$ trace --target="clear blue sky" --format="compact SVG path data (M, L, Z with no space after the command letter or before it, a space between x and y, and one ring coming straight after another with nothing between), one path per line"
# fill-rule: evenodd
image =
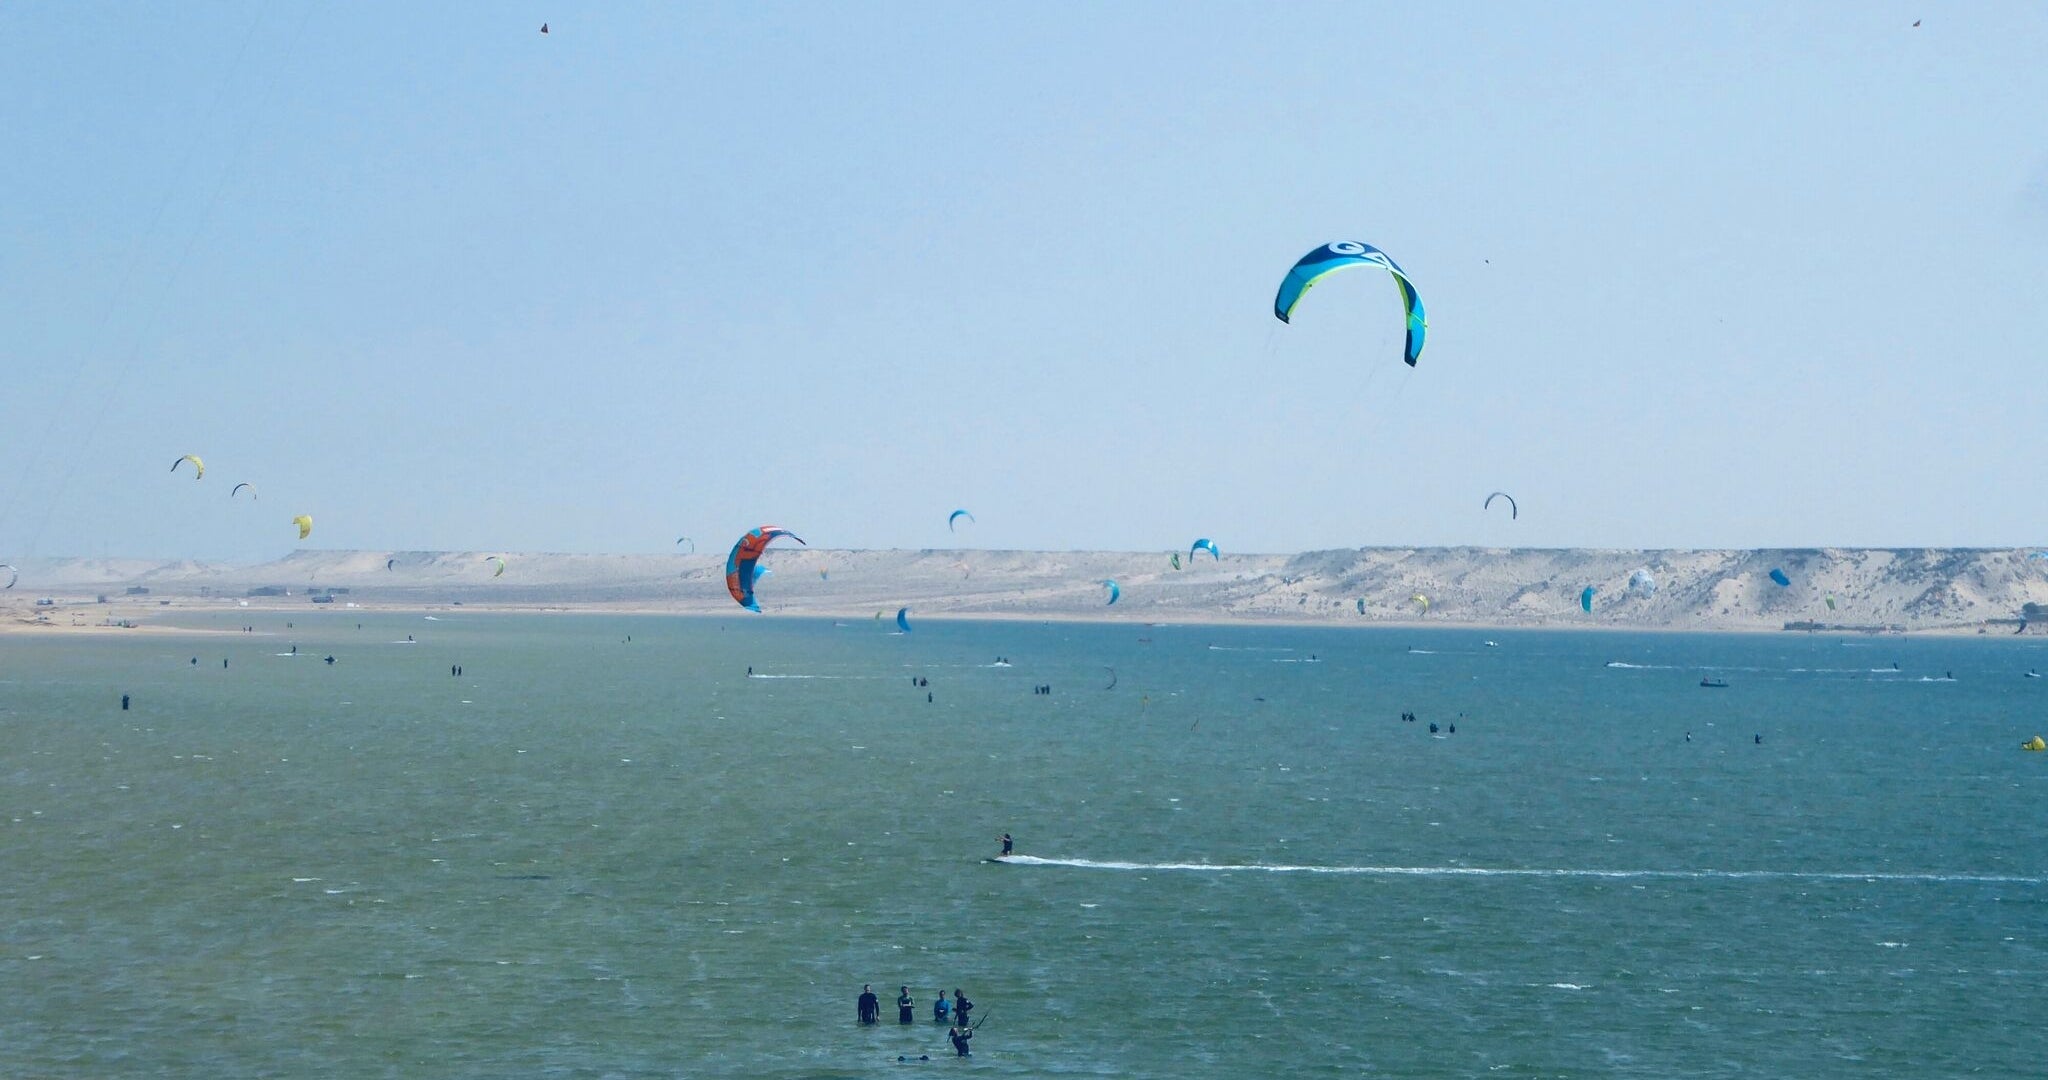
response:
M10 4L0 114L0 552L256 559L292 549L291 514L314 514L316 547L660 551L682 533L720 550L747 526L775 521L826 547L1166 548L1213 535L1227 552L1409 544L1588 546L2015 545L2042 543L2041 448L2048 422L2048 8L2038 4L1457 5L347 4ZM1401 366L1398 301L1383 274L1328 279L1286 327L1269 310L1279 277L1307 249L1345 237L1384 247L1419 284L1432 327L1419 370ZM1521 499L1519 522L1479 511L1494 488ZM208 460L202 484L166 471L186 451ZM980 519L955 539L943 523L956 505ZM229 502L244 479L263 501Z

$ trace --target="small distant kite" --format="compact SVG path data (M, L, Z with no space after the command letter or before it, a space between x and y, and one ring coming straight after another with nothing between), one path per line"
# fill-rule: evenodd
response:
M956 524L959 519L964 518L971 524L976 524L976 520L970 512L964 508L952 511L947 520L949 532L955 531Z
M1586 613L1592 613L1593 602L1597 589L1592 586L1586 586L1580 594L1580 605Z
M1631 574L1628 584L1629 590L1645 596L1655 595L1658 586L1655 577L1648 568L1639 568Z
M1355 602L1357 613L1361 615L1365 615L1365 602L1364 598L1358 598Z
M1773 568L1769 573L1769 579L1781 587L1789 587L1790 583L1789 577L1779 568Z
M1421 593L1416 593L1409 598L1410 602L1417 604L1419 608L1418 614L1426 616L1431 606L1429 598L1425 595Z
M1105 606L1114 605L1120 598L1121 592L1120 587L1114 579L1106 579L1101 583L1107 591L1108 598Z
M397 561L395 558L388 558L386 566L387 572L392 570L394 568Z
M1106 667L1111 681L1102 689L1107 690L1114 689L1118 683L1118 679L1116 671L1113 667Z
M1308 290L1331 273L1356 266L1372 265L1388 271L1395 280L1403 301L1407 327L1403 358L1411 368L1417 364L1427 330L1425 313L1416 290L1403 271L1385 253L1370 245L1353 241L1337 241L1318 248L1301 258L1287 273L1275 297L1274 314L1283 322L1290 322L1293 310Z
M202 479L204 472L204 465L202 460L199 456L192 454L186 454L175 460L169 471L175 473L181 464L188 461L194 465L195 475L195 480Z
M1913 22L1912 27L1917 28L1921 27L1921 20L1916 20Z
M542 35L546 35L550 33L549 26L545 21L539 31Z
M677 546L688 545L685 554L694 554L697 549L695 541L691 537L684 536L678 538L675 543Z
M1189 562L1193 561L1196 553L1205 550L1212 556L1212 560L1220 560L1220 553L1213 540L1206 538L1199 538L1191 545L1189 553Z
M19 575L19 569L10 564L0 564L0 570L5 570L9 572L10 576L9 580L5 586L0 588L12 589L18 581Z
M1837 604L1836 597L1831 593L1824 596L1824 601L1827 607L1831 611L1836 610Z
M757 571L758 562L768 545L775 539L787 537L801 544L806 543L790 531L778 526L764 525L753 529L742 535L730 551L726 567L726 582L729 593L737 603L749 610L760 612L760 608L754 596L754 584L756 577L766 573L765 569Z
M899 608L894 620L900 632L905 633L911 633L912 629L907 618L908 606Z
M1483 510L1489 509L1494 499L1506 499L1509 503L1512 521L1518 519L1518 507L1513 497L1504 492L1496 491L1488 496L1482 506Z
M493 564L494 568L492 576L494 578L502 576L506 569L507 565L506 560L502 557L493 555L486 557L485 561Z
M298 539L303 540L309 536L313 526L313 518L309 515L298 515L291 519L293 524L298 527Z
M1170 559L1172 568L1177 571L1182 568L1182 562L1179 554L1176 552L1172 554Z

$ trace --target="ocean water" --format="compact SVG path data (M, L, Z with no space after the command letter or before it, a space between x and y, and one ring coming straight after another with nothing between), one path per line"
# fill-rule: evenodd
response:
M1020 1077L2041 1075L2048 1000L2048 757L2017 746L2048 727L2048 648L2030 638L1936 639L1095 625L887 620L376 614L249 615L262 634L0 639L0 1072L20 1076L873 1077L931 1068ZM983 1019L971 1063L955 1062L928 1009L937 988L965 988ZM885 1024L853 1023L863 982L884 998ZM902 983L918 998L918 1023L900 1027L890 1006ZM1007 830L1021 859L987 863Z

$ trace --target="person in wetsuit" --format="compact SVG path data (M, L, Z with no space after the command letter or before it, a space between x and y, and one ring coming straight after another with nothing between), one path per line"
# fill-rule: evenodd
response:
M914 1022L915 1003L913 997L909 994L907 985L900 987L900 993L897 1002L899 1010L899 1023L907 1025Z
M974 1007L973 1003L968 999L960 989L956 988L953 993L954 997L954 1015L956 1025L965 1028L969 1026L969 1013Z
M1006 832L1000 838L1002 847L1001 852L1001 856L1008 856L1012 854L1013 848L1013 841L1011 835Z
M956 1055L962 1057L971 1056L969 1041L973 1036L973 1029L955 1024L949 1031L949 1039L956 1051Z
M933 1022L948 1022L951 1011L951 1004L942 988L938 993L938 997L933 1004Z
M862 992L858 999L857 1008L857 1017L860 1024L873 1024L878 1022L879 1012L879 1001L876 995L872 992L871 985L864 984Z

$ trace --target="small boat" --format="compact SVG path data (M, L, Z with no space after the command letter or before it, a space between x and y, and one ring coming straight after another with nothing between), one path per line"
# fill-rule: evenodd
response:
M1725 679L1707 677L1703 677L1700 681L1699 686L1703 688L1725 688L1729 685Z

